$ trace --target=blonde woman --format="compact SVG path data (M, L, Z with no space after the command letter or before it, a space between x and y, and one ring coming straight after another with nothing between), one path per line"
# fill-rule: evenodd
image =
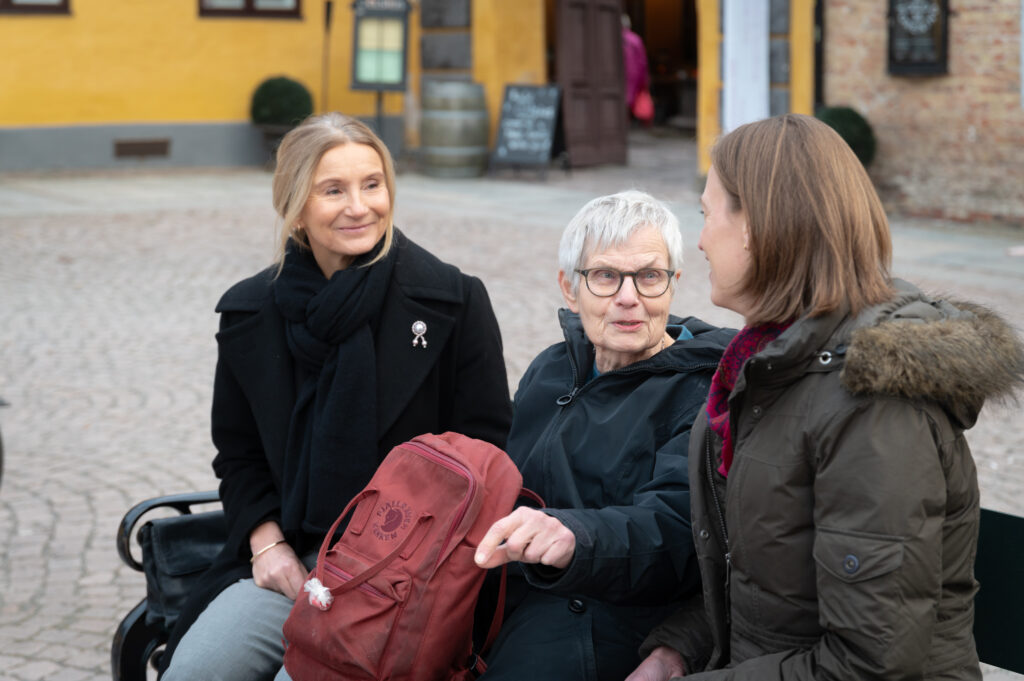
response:
M279 147L272 199L283 224L278 262L227 290L216 307L221 316L212 415L212 434L217 453L213 461L229 526L229 542L188 604L164 656L165 679L273 679L282 665L281 629L327 529L352 496L363 488L386 453L397 444L424 432L456 431L503 446L512 416L499 330L483 283L434 257L399 232L391 223L396 185L392 160L381 140L358 120L333 113L312 117L287 134Z

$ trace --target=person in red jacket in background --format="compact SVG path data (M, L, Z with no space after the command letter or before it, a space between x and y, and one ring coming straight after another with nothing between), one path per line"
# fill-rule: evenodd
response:
M637 111L637 98L642 95L650 105L648 66L646 49L640 36L631 30L631 24L628 14L622 14L622 32L625 81L625 105L632 115L645 123L649 123L653 115L653 106L640 107L646 110Z

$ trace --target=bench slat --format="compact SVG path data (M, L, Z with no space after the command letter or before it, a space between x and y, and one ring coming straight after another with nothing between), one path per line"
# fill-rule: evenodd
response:
M974 635L979 656L982 662L1019 673L1024 673L1024 518L982 508L977 558L975 565L975 577L981 585L975 600L975 616Z

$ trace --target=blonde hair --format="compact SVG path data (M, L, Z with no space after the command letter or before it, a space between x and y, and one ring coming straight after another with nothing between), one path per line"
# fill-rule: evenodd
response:
M787 114L744 125L722 137L711 150L712 164L730 198L731 209L743 211L748 225L751 265L741 287L754 303L746 319L748 324L789 321L805 315L819 316L845 307L854 316L866 307L887 300L893 293L890 276L892 248L888 223L882 204L865 169L846 142L830 126L811 116Z
M277 150L275 171L272 184L273 205L282 222L276 259L280 273L289 240L309 249L308 239L304 231L295 227L311 193L315 171L324 154L335 147L349 143L367 145L376 151L382 163L385 183L389 197L389 208L384 243L379 253L366 266L370 265L386 256L392 246L394 233L393 216L395 196L395 177L392 157L382 140L367 126L359 120L334 112L307 117L299 126L285 134Z

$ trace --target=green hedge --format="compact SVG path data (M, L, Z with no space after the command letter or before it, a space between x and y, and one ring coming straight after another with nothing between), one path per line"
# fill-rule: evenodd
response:
M302 83L284 76L265 79L253 93L250 112L253 123L264 125L296 125L312 113L313 104L310 92Z
M876 141L872 128L865 118L850 106L830 106L823 107L816 112L816 117L835 129L848 144L865 167L869 166L875 156L876 146Z

